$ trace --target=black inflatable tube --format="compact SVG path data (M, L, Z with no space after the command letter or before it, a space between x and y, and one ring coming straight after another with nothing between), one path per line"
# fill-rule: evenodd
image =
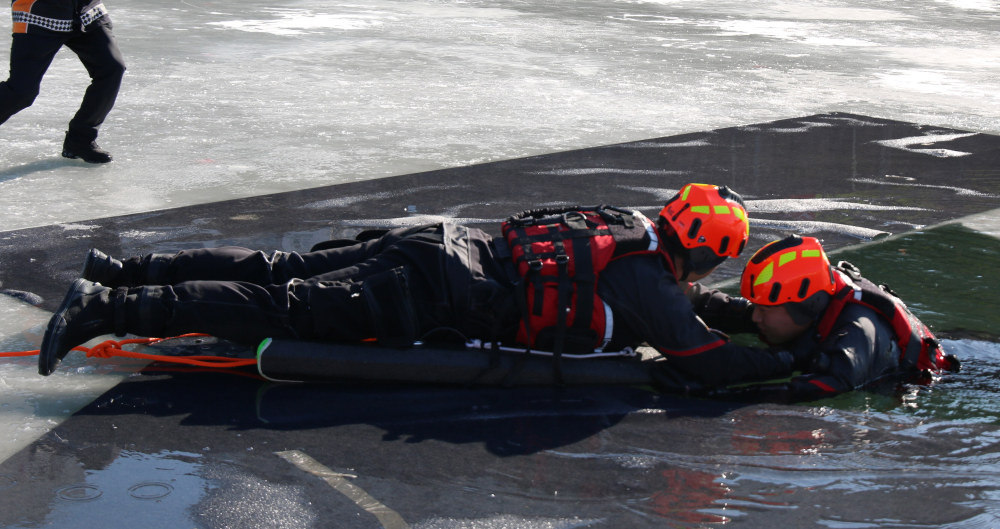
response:
M518 386L555 384L551 357L532 355L521 360L521 355L506 353L497 355L497 364L491 369L491 355L484 350L460 348L452 349L439 345L397 349L365 344L334 344L275 339L264 341L257 350L258 370L264 378L279 381L371 380L405 382L497 385L505 383ZM563 384L571 385L652 385L651 371L654 362L636 357L619 359L562 359Z

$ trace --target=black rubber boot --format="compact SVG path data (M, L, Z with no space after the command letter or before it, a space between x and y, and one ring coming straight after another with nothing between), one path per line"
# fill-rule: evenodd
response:
M112 333L116 330L115 311L117 297L126 295L125 289L116 290L82 279L77 279L72 286L58 309L49 322L41 345L39 357L39 374L47 376L52 373L61 360L75 347L99 336Z
M99 283L104 286L114 288L120 286L127 286L123 280L123 263L105 254L96 248L91 248L87 255L81 273L81 278L94 282Z
M64 142L62 156L71 159L81 159L86 162L97 164L111 162L113 159L109 152L102 149L97 145L96 141L84 139L67 132Z

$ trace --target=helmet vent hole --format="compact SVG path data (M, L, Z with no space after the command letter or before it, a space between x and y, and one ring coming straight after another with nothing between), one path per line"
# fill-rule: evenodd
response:
M695 239L702 224L701 218L697 218L692 221L692 223L687 234L690 239Z
M741 242L737 251L737 255L742 254L746 244L746 240L741 241Z
M683 205L680 209L671 219L671 221L676 221L682 213L688 209L691 205L689 202Z
M810 282L809 278L804 278L801 283L798 293L798 297L801 299L805 298L809 288Z
M724 255L728 249L730 239L729 235L722 238L718 253L720 255Z
M774 282L768 298L771 303L776 303L779 297L782 285L778 282Z
M751 274L749 283L750 287L750 297L755 299L756 295L755 297L754 287L755 275Z

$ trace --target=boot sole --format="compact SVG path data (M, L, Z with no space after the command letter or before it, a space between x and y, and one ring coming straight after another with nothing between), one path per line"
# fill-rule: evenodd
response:
M91 160L84 158L64 149L62 153L62 156L69 159L80 159L86 163L97 164L109 163L109 162L113 161L113 158L109 156L109 159L105 161Z
M92 293L95 289L95 284L81 278L74 282L59 308L49 321L39 352L38 371L40 375L47 376L51 374L62 360L76 344L67 346L63 343L67 326L65 315L72 303L78 295Z

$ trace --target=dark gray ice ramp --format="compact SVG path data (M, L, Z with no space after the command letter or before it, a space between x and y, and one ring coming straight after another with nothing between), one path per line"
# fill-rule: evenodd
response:
M788 232L821 236L828 249L1000 207L1000 137L838 113L833 113L744 127L737 127L492 163L139 214L0 233L0 281L5 288L34 293L44 298L43 307L53 311L79 270L86 250L94 245L113 255L175 251L208 246L236 245L267 250L306 251L315 243L331 238L350 238L365 229L451 220L498 233L499 222L517 211L552 204L606 204L635 208L654 216L674 190L691 181L727 185L748 197L753 237L745 255ZM739 274L745 259L728 262L715 276L719 279ZM939 149L963 155L936 156Z
M298 449L392 511L412 527L701 527L726 521L742 527L807 526L993 524L1000 518L992 504L1000 479L989 463L996 457L996 343L964 340L946 344L968 360L966 369L928 388L907 387L905 394L862 392L810 406L742 405L665 396L637 387L491 388L394 384L279 384L237 374L159 371L155 366L128 378L0 466L0 526L210 527L381 527L377 517L319 477L274 454ZM497 233L498 221L516 211L553 203L609 203L655 214L671 191L690 181L725 184L748 196L754 237L747 253L789 231L820 236L830 249L861 242L867 234L894 233L1000 207L1000 137L843 114L826 114L776 122L214 204L1 233L1 287L39 294L51 311L78 273L82 256L91 245L117 255L234 244L255 248L302 251L329 237L351 237L363 229L453 219ZM55 397L37 405L38 413L56 418L62 408ZM58 372L66 392L76 392L78 373ZM718 276L733 277L743 265L734 261ZM964 251L933 244L928 251Z

